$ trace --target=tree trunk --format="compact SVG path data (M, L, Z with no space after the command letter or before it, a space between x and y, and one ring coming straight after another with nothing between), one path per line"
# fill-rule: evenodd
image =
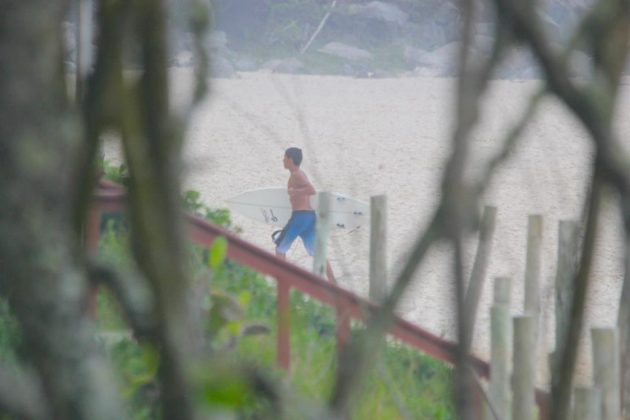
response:
M24 343L23 356L32 363L39 375L51 418L119 419L124 417L106 359L98 352L93 339L94 329L84 310L84 299L87 287L85 269L80 265L70 217L72 158L78 150L79 121L67 105L62 61L61 24L67 4L61 0L7 0L0 7L0 118L0 274L0 292L7 297L21 325Z

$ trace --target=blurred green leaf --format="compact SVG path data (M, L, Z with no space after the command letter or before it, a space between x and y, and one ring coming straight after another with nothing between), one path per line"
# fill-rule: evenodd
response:
M220 237L215 240L210 249L208 260L208 264L211 269L216 270L224 263L227 253L228 242L225 237Z

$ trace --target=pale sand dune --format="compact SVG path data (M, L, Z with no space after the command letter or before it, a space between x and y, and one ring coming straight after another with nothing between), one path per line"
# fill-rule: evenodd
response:
M186 187L200 191L209 207L224 207L226 199L244 190L285 185L288 176L281 163L285 147L301 146L306 154L303 166L318 189L346 193L368 202L370 195L388 194L388 258L393 279L412 241L431 216L439 198L442 170L450 150L454 82L449 79L416 78L375 80L325 76L285 76L251 72L235 80L214 80L211 97L197 111L189 126L185 151ZM497 224L490 265L480 307L473 351L487 360L489 336L488 326L493 277L510 276L513 280L513 313L522 312L527 215L537 213L545 216L542 297L544 346L548 349L553 345L553 294L558 220L580 218L592 148L584 129L554 100L545 101L510 160L496 174L481 204L498 206ZM441 244L432 250L418 271L416 282L409 290L400 307L400 314L437 334L453 338L452 280L449 248ZM594 268L587 326L614 326L622 274L621 230L617 212L610 203L603 213L602 233ZM467 173L475 177L482 163L498 150L503 135L519 115L538 82L495 81L486 97L482 121L472 139L473 162ZM362 295L367 295L369 229L351 233L335 231L330 243L331 259L341 285ZM257 224L234 214L234 222L243 228L242 236L272 252L271 227ZM190 86L189 73L179 70L175 74L175 100L182 103ZM588 382L590 347L586 342L582 349L580 382ZM311 264L300 244L295 244L288 257L307 268ZM477 238L471 235L466 245L467 275L474 259ZM630 114L630 100L627 86L621 98L620 116ZM630 134L630 121L619 121L620 138L627 139ZM546 380L546 358L540 357L540 383ZM110 144L105 154L116 156Z

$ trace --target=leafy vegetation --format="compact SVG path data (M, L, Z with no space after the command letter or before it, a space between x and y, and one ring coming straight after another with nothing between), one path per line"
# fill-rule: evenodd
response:
M335 311L297 292L291 295L291 341L292 365L290 375L276 369L276 296L273 282L252 270L226 259L227 241L219 238L209 250L191 247L190 263L196 279L195 290L204 292L199 307L205 322L209 355L223 361L213 364L213 369L199 368L198 379L202 385L199 396L210 413L245 419L273 417L275 409L268 399L262 398L240 372L249 365L260 369L282 387L282 395L289 403L284 405L286 418L308 418L309 408L329 399L336 370ZM389 342L364 386L364 392L356 406L355 419L386 418L453 419L454 411L450 398L451 368L398 343ZM115 366L122 393L133 420L161 418L158 405L160 392L156 376L160 363L158 350L132 337L117 301L106 289L101 289L97 299L97 324L100 332L98 338ZM133 267L129 251L127 224L120 215L110 217L103 227L100 246L100 258L124 272ZM19 330L6 303L0 300L0 362L15 363L19 339ZM184 195L185 207L230 228L229 213L212 211L202 204L198 193L189 192ZM352 334L361 334L362 326L354 325Z
M287 379L289 391L289 418L306 418L299 408L305 405L323 402L330 396L336 369L335 311L299 293L293 293L291 297L291 332L292 370L288 376L275 367L276 347L276 305L275 286L272 282L252 270L225 259L227 242L219 239L210 250L195 248L191 250L191 264L198 282L206 282L207 295L203 302L209 349L215 356L225 360L220 365L233 366L244 363L262 369L271 377ZM451 369L445 365L422 355L405 346L391 342L386 346L381 358L365 384L364 393L357 405L356 419L385 418L413 418L450 419L455 417L450 400ZM130 338L124 337L109 349L121 375L124 394L136 418L154 418L157 399L154 377L156 367L152 352ZM219 409L241 418L258 418L270 408L264 400L253 394L248 384L242 383L234 371L226 368L226 372L215 372L211 376L200 374L200 379L205 385L201 397L213 411ZM111 227L102 237L101 255L116 264L130 264L124 251L126 238L120 230ZM106 291L102 291L99 301L99 322L102 328L124 328L124 320L120 317L118 308ZM354 326L354 335L361 332L361 326Z

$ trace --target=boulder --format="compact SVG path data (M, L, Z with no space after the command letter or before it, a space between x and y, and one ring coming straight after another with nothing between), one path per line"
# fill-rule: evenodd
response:
M403 11L397 6L393 4L379 1L373 1L363 5L355 5L352 10L357 15L364 18L378 20L397 26L402 26L407 22L409 15Z
M417 23L409 22L401 29L401 33L404 34L404 40L407 44L419 47L424 50L432 50L448 42L444 29L434 22Z
M172 58L171 63L173 66L180 67L189 67L195 65L195 55L190 51L180 51Z
M403 50L403 56L407 64L411 66L415 67L424 63L424 57L428 51L410 46L405 46Z
M444 33L447 42L451 42L459 40L460 22L460 18L461 14L458 8L453 4L449 2L443 2L438 8L432 16L431 21L440 28L441 28Z
M522 48L513 51L506 57L495 72L495 77L502 79L536 79L541 77L541 72L536 61L529 50Z
M431 20L436 22L440 24L449 24L458 22L461 14L458 8L452 3L446 1L441 3L432 15Z
M456 74L457 68L457 55L461 45L457 42L451 42L433 51L418 55L416 58L418 65L415 70L416 74L425 73L421 75L442 76L452 76Z
M258 69L258 66L255 60L249 57L243 56L236 58L234 62L234 65L237 71L254 71Z
M236 72L234 67L230 61L226 58L220 55L211 57L211 76L215 78L232 78L236 76Z
M300 60L292 57L292 58L281 59L271 60L264 63L262 67L276 73L281 73L294 74L303 73L305 69L304 63Z
M492 36L477 34L472 37L472 46L475 51L481 54L486 58L490 56L494 43L494 39Z
M225 32L221 31L212 31L208 36L207 41L207 45L209 49L219 51L223 51L227 50L227 46L228 42Z
M334 56L348 60L354 61L363 60L369 60L373 59L373 55L369 51L362 49L349 45L338 42L331 42L322 47L318 51L325 54Z

